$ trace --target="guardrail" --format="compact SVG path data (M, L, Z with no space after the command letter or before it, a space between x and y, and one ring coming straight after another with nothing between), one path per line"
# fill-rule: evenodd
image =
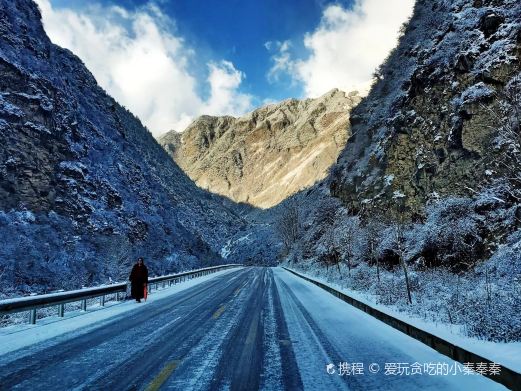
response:
M105 306L106 296L115 294L117 302L125 298L127 290L127 282L109 285L70 291L40 295L8 299L0 301L0 316L22 312L29 312L29 324L35 324L37 316L36 311L41 308L58 306L58 316L63 318L65 311L65 304L73 302L81 302L81 311L87 311L87 300L99 297L101 306ZM227 264L163 276L149 278L148 287L149 292L161 285L163 287L174 285L183 281L214 273L223 270L240 266L239 264Z
M427 345L442 354L452 359L461 363L487 363L487 367L492 361L451 343L435 335L420 329L368 305L346 294L335 289L328 285L286 267L281 267L289 272L327 291L343 301L361 310L394 328ZM487 372L485 376L515 391L521 391L521 374L498 363L501 372L497 375L492 375Z

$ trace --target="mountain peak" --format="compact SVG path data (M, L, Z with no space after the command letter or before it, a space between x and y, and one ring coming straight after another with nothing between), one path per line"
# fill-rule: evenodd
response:
M301 100L291 99L263 106L241 117L221 116L200 116L182 133L169 132L158 140L179 165L199 186L239 202L245 202L264 208L273 206L298 191L312 185L326 176L328 169L335 161L349 135L349 111L361 101L357 93L348 94L338 89L334 89L318 98Z

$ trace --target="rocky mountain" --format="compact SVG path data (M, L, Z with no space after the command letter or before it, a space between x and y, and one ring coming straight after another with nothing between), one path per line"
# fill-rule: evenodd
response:
M520 72L521 34L520 28L521 4L518 0L479 0L435 1L417 0L411 20L404 29L399 45L376 72L377 78L369 95L351 114L352 136L342 153L330 179L331 193L338 197L355 213L370 205L383 207L394 200L399 199L410 215L422 215L426 202L450 195L468 196L474 194L483 183L483 179L502 170L493 164L500 149L496 144L500 122L503 118L501 110L508 102L501 98Z
M80 60L69 51L53 45L43 30L39 8L30 0L0 0L0 270L2 295L24 291L76 287L104 282L108 279L125 279L130 265L138 254L144 256L152 274L224 261L219 254L229 238L245 227L245 222L234 210L230 201L201 190L184 174L137 119L102 90Z
M179 165L200 187L227 197L237 202L246 203L263 208L270 208L298 191L309 187L326 176L331 165L335 162L349 135L349 112L362 98L355 92L347 94L336 89L316 99L297 100L292 99L262 107L240 118L203 116L198 118L182 133L171 131L158 140Z
M513 275L505 254L519 246L521 211L521 156L519 144L520 102L521 3L516 0L418 0L411 20L405 27L398 46L375 74L375 82L367 98L334 90L319 98L302 101L290 100L263 107L241 118L202 116L182 133L169 132L158 143L135 117L106 94L76 56L52 44L44 33L38 8L31 0L0 1L0 295L8 295L28 291L76 287L125 278L131 262L139 254L146 258L152 274L219 262L271 263L282 256L303 264L335 264L396 266L400 257L411 264L449 266L460 272L478 260L498 256L494 270L505 270L504 276ZM396 208L406 217L405 221L391 221Z

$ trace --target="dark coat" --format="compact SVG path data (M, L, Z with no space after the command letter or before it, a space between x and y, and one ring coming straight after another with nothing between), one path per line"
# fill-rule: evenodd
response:
M144 285L148 283L148 272L147 268L144 264L142 265L135 264L132 269L129 279L131 282L131 295L135 300L140 299L144 297Z

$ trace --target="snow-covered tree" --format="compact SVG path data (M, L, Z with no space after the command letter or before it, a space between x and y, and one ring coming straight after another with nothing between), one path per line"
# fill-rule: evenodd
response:
M444 265L450 267L454 270L466 269L476 262L482 249L483 240L480 234L483 217L474 212L474 205L472 199L462 198L447 198L427 207L427 219L421 231L420 237L412 239L422 241L422 254L428 266Z
M497 137L495 140L495 147L499 150L496 158L490 162L491 169L489 171L491 177L495 179L494 174L498 172L506 179L510 186L510 191L509 195L513 198L515 202L521 202L521 73L512 78L505 88L500 92L496 94L496 99L500 104L492 107L486 107L491 115L495 120L494 126L497 126Z
M284 247L285 255L287 255L291 249L294 243L299 239L301 228L301 224L298 205L294 202L290 201L282 211L278 219L277 219L275 227L283 243Z
M357 246L361 238L360 221L358 217L345 217L338 220L335 229L335 242L342 253L342 257L348 268L349 277L351 275L351 271L356 253Z

